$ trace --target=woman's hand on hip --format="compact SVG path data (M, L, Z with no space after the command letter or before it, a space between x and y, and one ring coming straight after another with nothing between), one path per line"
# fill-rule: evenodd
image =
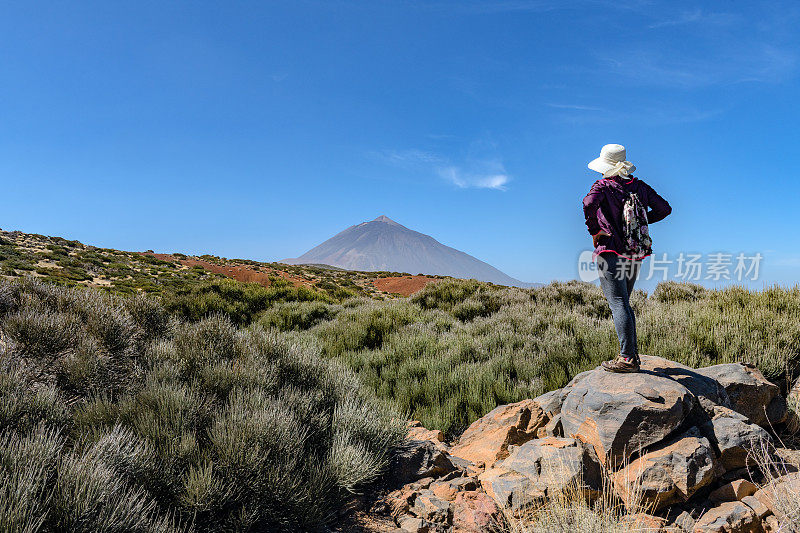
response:
M592 236L594 248L598 247L600 239L603 237L608 237L612 236L604 231L601 231L595 235Z

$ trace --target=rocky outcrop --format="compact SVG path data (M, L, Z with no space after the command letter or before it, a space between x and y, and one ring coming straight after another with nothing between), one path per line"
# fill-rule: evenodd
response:
M442 434L412 422L409 426L409 439L392 467L399 487L384 500L402 531L470 532L503 530L503 516L522 517L528 510L561 494L578 495L594 500L610 489L634 513L623 519L627 528L651 531L737 532L790 531L785 524L800 518L800 473L791 473L768 483L759 490L751 480L758 472L757 455L781 459L781 449L775 448L768 430L776 424L790 425L784 397L755 367L737 363L695 369L657 357L642 356L642 372L633 374L611 374L599 368L578 374L567 386L532 399L500 406L472 424L452 447L445 443Z

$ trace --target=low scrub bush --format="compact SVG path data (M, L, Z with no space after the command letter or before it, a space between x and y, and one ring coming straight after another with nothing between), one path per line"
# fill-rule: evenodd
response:
M20 531L292 531L317 529L329 522L351 497L369 488L387 466L391 454L404 435L403 416L381 404L343 364L321 357L319 345L311 338L254 325L242 330L220 313L192 322L175 322L158 303L143 296L122 299L86 289L67 289L29 280L0 285L0 325L3 331L0 382L0 529Z
M253 283L242 283L231 280L218 280L180 289L164 298L164 304L167 310L184 319L196 321L215 313L221 313L227 316L237 325L248 325L261 313L277 303L286 302L320 301L331 302L330 298L308 287L294 287L283 279L267 288Z
M474 281L445 280L430 285L409 299L387 302L354 299L343 303L341 313L307 330L319 340L326 355L342 361L358 373L366 385L396 408L451 437L498 404L522 400L565 385L574 375L614 356L619 350L607 302L598 286L579 282L556 283L530 290L500 287ZM771 288L757 293L736 287L713 291L689 284L662 283L649 299L643 291L635 291L631 302L636 311L640 352L665 357L696 367L735 361L752 361L772 380L800 372L800 289Z
M330 304L320 301L310 302L288 302L276 304L262 314L258 322L268 328L272 327L283 331L298 330L306 330L317 324L330 320L339 312L340 306Z

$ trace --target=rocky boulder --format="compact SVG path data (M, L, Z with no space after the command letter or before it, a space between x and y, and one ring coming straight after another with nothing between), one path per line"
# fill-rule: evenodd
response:
M677 362L655 356L641 355L641 370L666 377L683 385L696 397L699 404L704 410L710 414L716 406L730 407L730 401L727 392L721 383L697 370Z
M716 407L713 412L713 417L702 425L702 430L718 448L720 456L720 463L726 472L744 467L749 464L753 464L755 460L754 452L765 446L770 447L772 443L772 439L768 432L761 427L751 422L745 415L723 407Z
M484 463L487 468L492 466L495 461L508 457L508 446L522 444L536 437L537 430L548 422L548 418L537 401L528 399L520 402L499 406L483 417L471 424L459 439L457 444L451 448L450 453L474 463Z
M613 465L645 448L662 440L681 426L695 405L695 397L684 385L663 375L648 371L630 374L613 374L599 368L581 376L579 382L566 386L569 390L561 408L561 421L565 436L574 437L592 447L603 465Z
M636 532L659 533L665 533L669 531L666 520L660 517L644 513L635 514L623 516L620 520L626 531Z
M696 370L700 374L713 379L720 383L727 393L730 400L730 407L745 416L752 422L765 427L770 423L778 423L786 417L785 402L780 395L779 387L769 382L757 368L752 365L741 363L727 363L708 367Z
M658 510L670 504L686 501L700 489L712 483L718 473L718 466L712 446L696 427L685 433L652 447L640 456L613 474L614 489L628 508L641 503L647 508Z

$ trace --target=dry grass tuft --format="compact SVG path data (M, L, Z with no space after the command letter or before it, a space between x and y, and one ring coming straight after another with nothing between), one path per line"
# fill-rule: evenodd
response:
M624 487L618 486L619 482L610 470L602 467L602 486L599 492L588 492L583 481L579 479L567 486L565 490L548 496L547 501L537 506L533 506L515 515L507 512L505 517L508 524L507 533L621 533L657 531L641 521L635 520L636 516L648 515L652 514L654 505L646 500L641 483L627 480ZM616 495L623 491L626 496L627 505ZM630 477L634 480L641 479L641 471Z

